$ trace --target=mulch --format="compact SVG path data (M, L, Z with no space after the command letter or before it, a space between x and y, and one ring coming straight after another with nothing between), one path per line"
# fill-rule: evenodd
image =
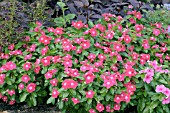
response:
M61 113L57 108L56 106L50 105L39 105L35 107L31 107L31 108L29 107L25 104L17 104L10 106L12 105L8 105L4 103L0 102L0 113Z

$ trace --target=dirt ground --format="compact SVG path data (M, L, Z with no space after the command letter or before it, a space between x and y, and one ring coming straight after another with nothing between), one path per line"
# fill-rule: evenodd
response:
M58 111L56 106L48 105L41 105L34 107L30 108L25 104L23 104L11 106L4 103L1 103L0 101L0 113L61 113L59 110Z

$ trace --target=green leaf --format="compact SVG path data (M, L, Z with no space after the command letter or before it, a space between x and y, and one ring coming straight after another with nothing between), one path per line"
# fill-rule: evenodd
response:
M75 96L76 96L76 91L72 89L69 89L72 95Z
M143 112L144 113L149 113L149 109L150 111L149 107L146 107Z
M27 96L28 94L30 94L25 92L21 94L19 98L20 100L20 102L24 102L25 101Z
M41 74L45 74L47 71L47 67L44 67L41 72Z
M68 14L64 17L68 20L74 19L76 15L74 14Z
M111 97L110 95L106 95L106 101L108 101L112 98Z
M66 6L65 3L61 2L57 2L58 5L62 8L64 8Z
M158 81L164 84L168 84L163 78Z
M64 98L68 97L69 93L70 92L63 92L62 96L63 94L63 98Z
M51 97L47 100L47 104L54 103L55 103L55 98Z
M59 108L60 109L62 109L63 108L63 104L65 104L61 101L58 102Z
M145 107L145 102L143 97L141 100L140 98L140 104L139 102L140 106L140 111L142 111Z
M94 25L92 21L88 21L89 28L90 26L92 28Z
M31 96L31 99L33 106L36 106L37 104L36 98L33 96Z
M158 106L159 102L160 101L152 101L152 103L150 105L150 110L153 110L154 109Z
M38 96L45 97L47 94L48 93L44 90L38 92Z
M87 103L90 105L92 103L92 99L88 99Z

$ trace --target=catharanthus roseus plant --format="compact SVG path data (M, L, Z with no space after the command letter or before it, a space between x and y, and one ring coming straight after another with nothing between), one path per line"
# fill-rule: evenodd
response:
M64 112L68 111L72 113L77 112L83 113L87 112L91 113L104 112L114 112L123 110L130 105L138 105L142 107L137 111L148 113L153 111L154 109L163 107L162 111L167 111L168 107L164 108L161 104L170 103L164 99L169 99L168 79L170 55L168 54L170 51L170 36L162 27L160 23L153 23L149 24L143 23L142 15L138 11L133 11L128 13L129 15L125 18L111 14L102 14L103 18L94 24L89 22L89 25L84 24L80 21L76 22L72 22L72 26L65 28L58 27L54 28L46 28L39 22L33 25L25 38L25 42L20 42L17 44L4 48L4 53L1 53L0 82L0 97L3 101L12 105L16 102L26 102L31 106L35 106L39 103L46 101L49 103L55 104ZM156 98L157 95L160 98Z

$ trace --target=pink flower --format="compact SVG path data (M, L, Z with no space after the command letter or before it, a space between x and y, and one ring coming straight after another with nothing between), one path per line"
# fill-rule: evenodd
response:
M104 83L103 86L104 86L108 89L114 85L115 85L115 82L112 82L112 80L104 79Z
M45 47L41 49L41 53L43 56L47 53L49 49L48 46L45 46Z
M130 78L136 75L137 74L135 70L132 68L128 68L130 69L126 69L125 74L127 76Z
M156 37L157 36L160 34L160 30L158 29L153 29L153 33Z
M5 66L5 70L8 70L6 71L16 69L16 64L10 61L6 63Z
M37 75L39 73L41 68L39 67L41 66L36 66L34 69L34 71Z
M90 46L90 40L84 40L84 42L83 40L81 44L80 44L83 50L84 49L88 49Z
M12 51L14 48L14 44L10 44L8 47L8 49Z
M156 87L156 91L157 93L162 92L164 92L166 89L167 88L163 85L157 85Z
M27 62L23 65L23 69L27 71L31 69L31 62Z
M36 48L36 44L32 44L30 47L29 49L28 47L28 51L33 52L34 52Z
M28 83L30 81L30 77L27 75L23 75L21 78L22 82Z
M54 79L50 80L50 84L53 86L57 86L58 81L55 77Z
M38 40L39 40L39 42L44 44L45 45L51 44L50 43L50 42L52 38L48 37L44 35L43 35L41 36L40 36Z
M15 94L15 90L7 90L8 94L11 96Z
M45 66L49 66L50 64L51 57L48 56L41 59L41 61L42 65Z
M141 32L144 28L145 27L141 24L139 24L141 25L137 24L136 23L135 28L137 32Z
M97 32L96 29L92 28L91 27L90 31L89 31L91 36L93 37L97 36Z
M96 109L100 112L101 112L105 109L103 105L104 104L98 103L97 103Z
M57 28L53 30L55 31L53 31L55 35L62 35L63 33L63 31L64 29L60 27Z
M116 103L114 105L114 110L120 110L120 104Z
M52 92L52 96L53 98L57 98L59 94L58 90L54 88L53 88Z
M162 103L163 104L169 104L170 102L170 98L169 97L167 98L163 98Z
M18 86L19 89L22 90L24 89L24 84L22 83L21 82Z
M72 26L73 26L78 29L80 29L85 25L81 22L83 21L80 21L76 22L72 21Z
M148 44L148 40L144 39L146 40L143 40L143 44L141 45L145 48L143 49L149 49L150 47L149 42Z
M129 35L124 35L123 38L126 43L127 44L131 42L131 39Z
M32 56L32 54L29 54L25 56L24 58L25 62L26 60L30 60Z
M95 93L93 90L88 90L90 91L86 92L86 98L91 98L92 99Z
M49 71L44 75L47 80L53 77L53 73L52 73Z
M73 98L70 100L72 100L74 104L76 104L80 102L77 98Z
M125 92L123 99L126 103L129 103L131 98L130 94L126 94Z
M141 13L140 12L136 12L134 15L136 18L140 20L142 17Z
M94 109L90 109L89 112L90 113L96 113Z
M3 102L7 102L8 98L7 96L3 96L2 98Z
M148 74L146 74L144 79L142 80L145 82L149 84L153 79L152 75Z
M66 90L66 89L73 88L71 89L76 89L77 85L78 87L78 82L71 79L65 79L62 83L62 88Z
M169 88L165 88L165 91L161 92L164 94L168 97L170 97L170 89Z
M10 100L9 103L9 105L14 105L16 101L17 100Z
M36 88L36 84L35 83L31 83L27 85L26 90L30 93L34 92Z
M0 94L0 99L2 99L2 97L3 97L1 93Z
M0 85L4 84L4 79L2 78L0 78Z
M93 73L89 72L88 72L84 74L84 79L85 77L86 84L88 84L92 82L93 82L93 81L96 77Z
M114 100L114 102L119 103L122 101L123 101L120 95L115 95Z

